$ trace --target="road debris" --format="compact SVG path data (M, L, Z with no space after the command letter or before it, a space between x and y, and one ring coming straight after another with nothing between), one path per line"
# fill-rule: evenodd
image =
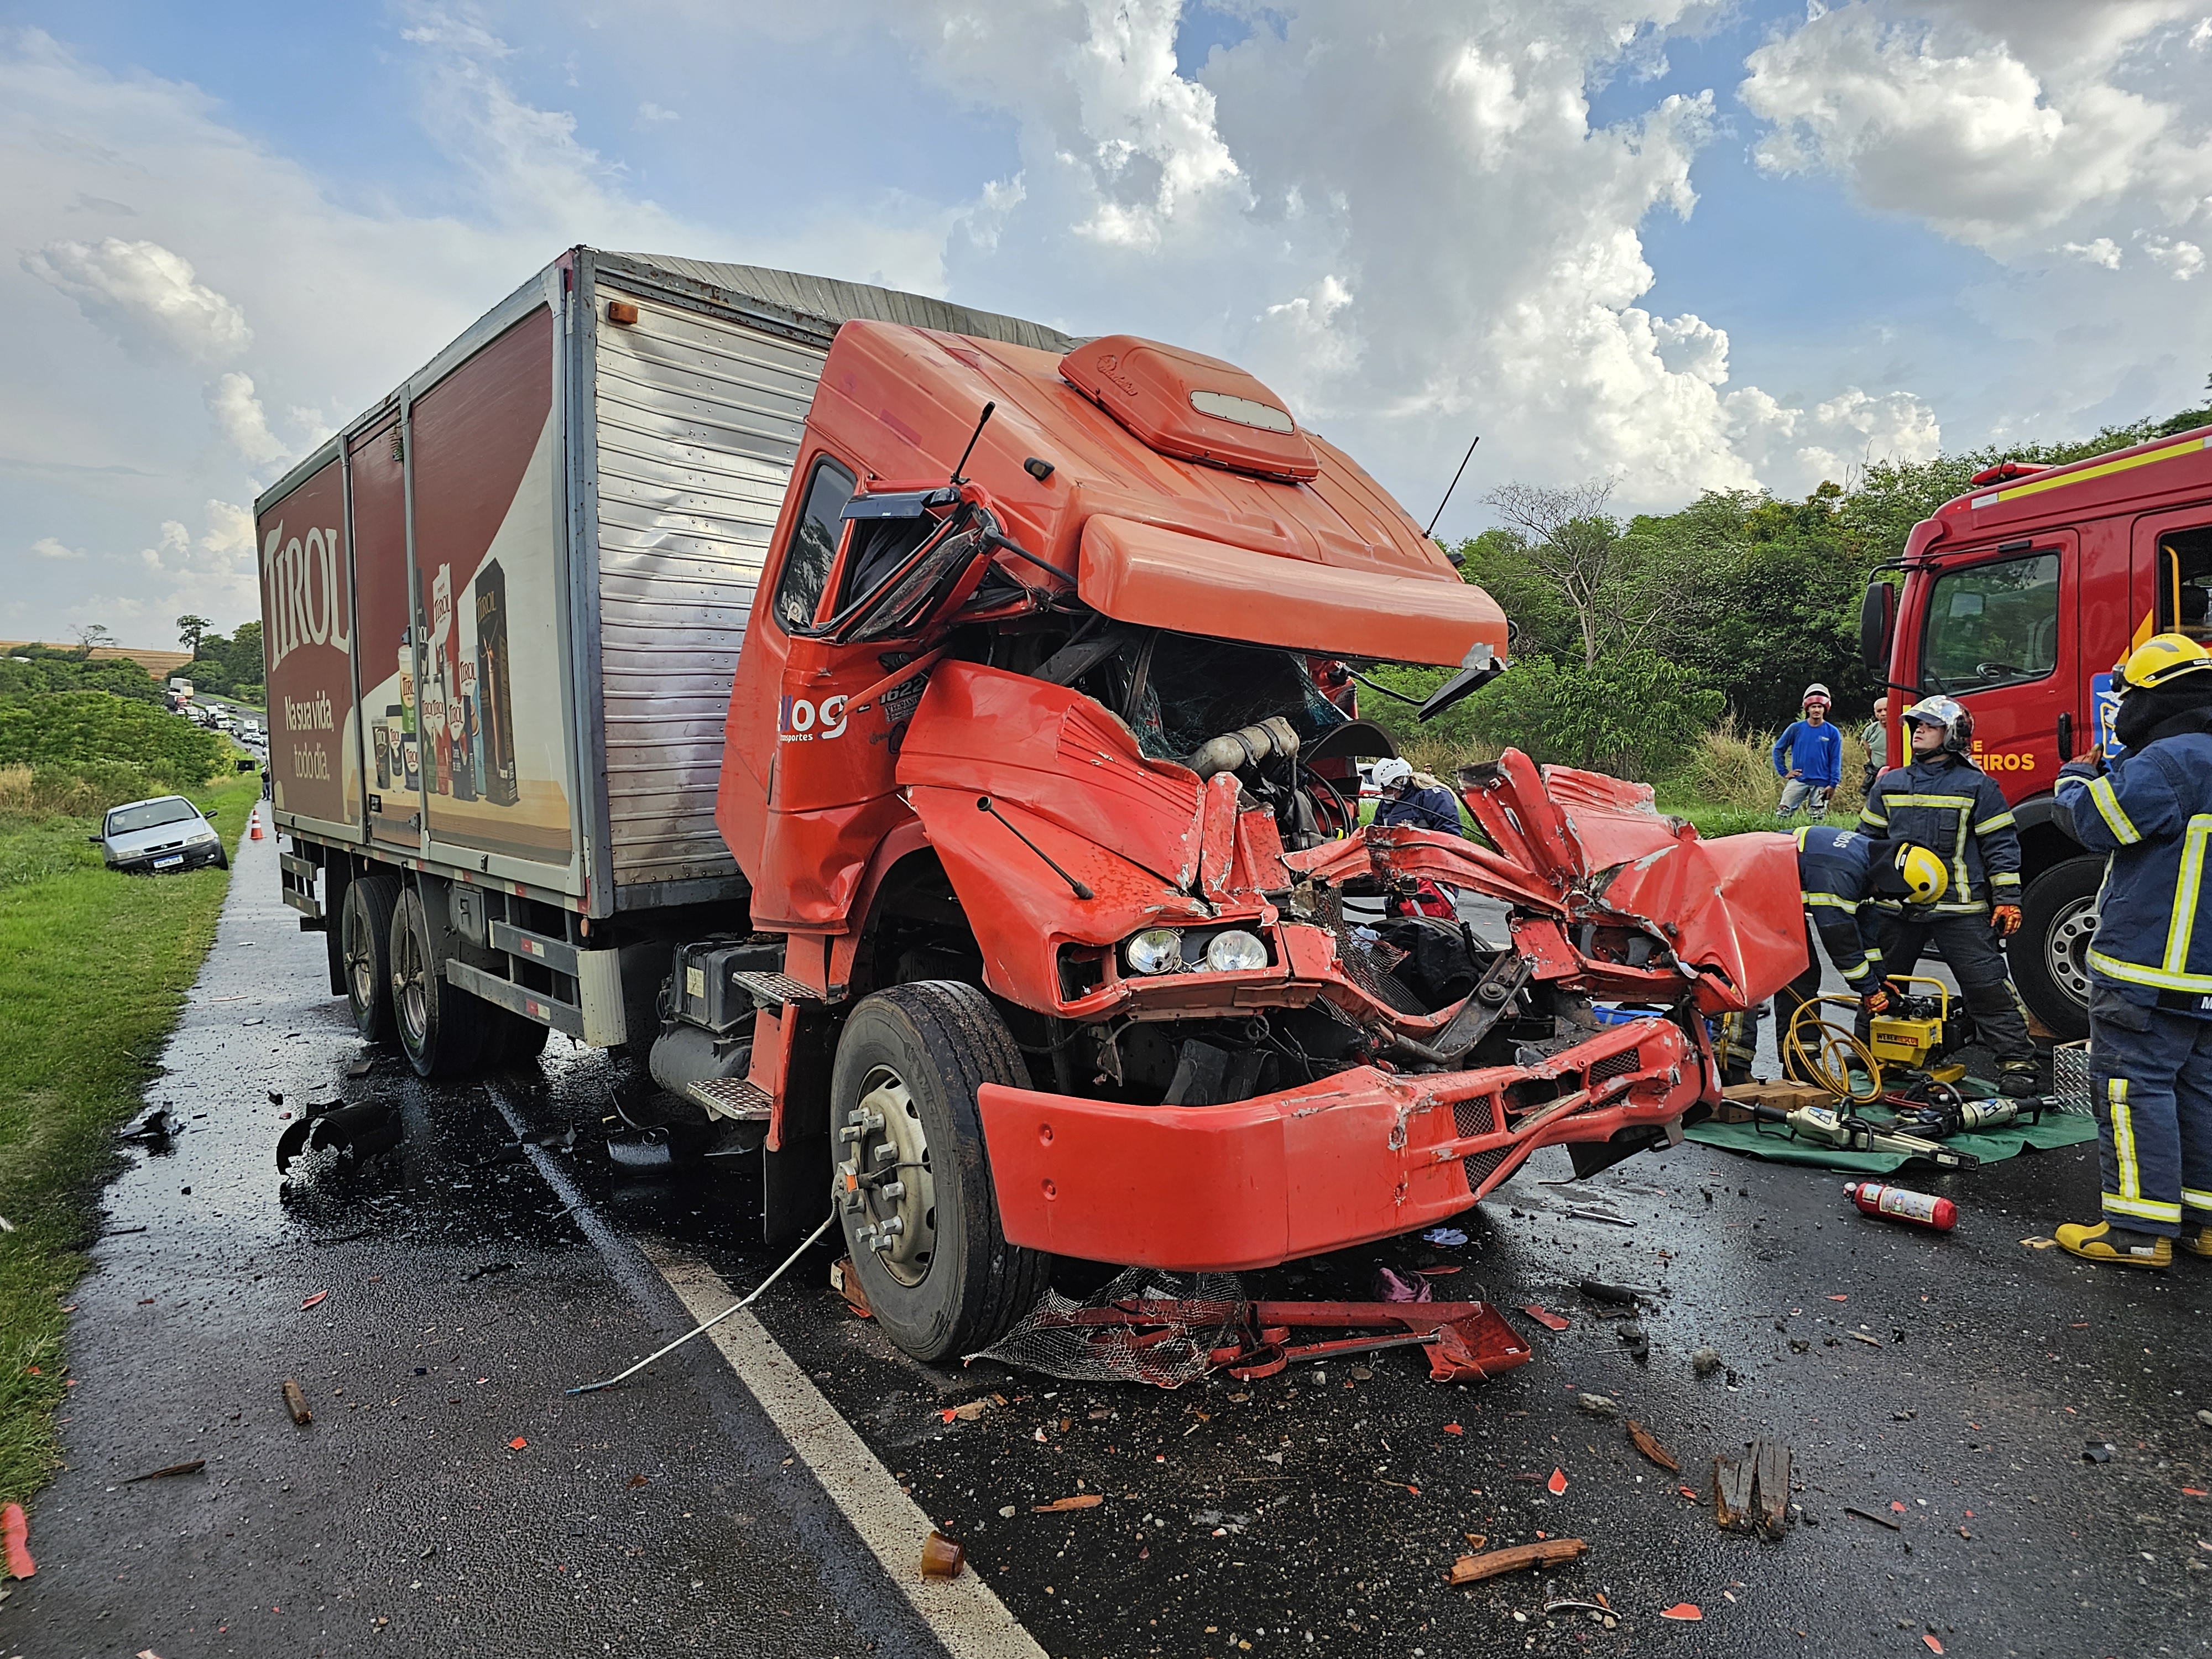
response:
M2117 1449L2112 1443L2091 1441L2086 1443L2081 1455L2083 1461L2099 1465L2111 1462Z
M465 1282L473 1282L486 1277L514 1271L517 1265L511 1261L499 1261L479 1266L471 1270L465 1277Z
M830 1270L830 1286L838 1292L852 1312L860 1318L872 1318L872 1310L867 1300L851 1258L847 1256L833 1263Z
M1707 1376L1721 1368L1722 1358L1717 1350L1709 1346L1703 1346L1694 1351L1690 1358L1696 1374L1701 1376Z
M1863 1332L1855 1331L1845 1334L1852 1339L1879 1348L1882 1346L1879 1339Z
M305 1425L312 1423L313 1416L302 1389L295 1380L288 1379L283 1383L282 1393L289 1414L296 1425Z
M37 1568L27 1547L27 1519L21 1504L11 1502L0 1510L0 1553L3 1553L7 1575L15 1579L27 1579L34 1576Z
M2199 1409L2194 1413L2200 1425L2209 1430L2212 1430L2212 1409Z
M1579 1538L1561 1538L1496 1551L1459 1557L1446 1574L1446 1583L1457 1587L1533 1566L1549 1565L1576 1560L1588 1551L1587 1541Z
M1659 1615L1662 1618L1677 1621L1690 1622L1701 1621L1703 1617L1702 1610L1698 1605L1685 1601L1662 1610Z
M206 1467L205 1459L198 1459L169 1466L126 1479L122 1484L132 1484L189 1474L198 1472Z
M1568 1318L1547 1311L1540 1304L1525 1304L1520 1310L1548 1329L1557 1332L1570 1328L1571 1322Z
M964 1547L959 1542L933 1529L923 1543L919 1570L923 1577L949 1578L959 1576L965 1568Z
M518 1435L507 1443L509 1449L515 1450L527 1449L529 1443L526 1437Z
M1568 1488L1569 1482L1562 1468L1556 1467L1546 1484L1547 1490L1556 1496L1564 1494Z
M317 1307L327 1299L331 1292L326 1289L312 1294L303 1300L301 1305L301 1310L305 1311Z
M975 1421L982 1416L990 1405L988 1401L977 1398L954 1407L944 1408L940 1413L942 1420L948 1424L956 1421Z
M1421 1235L1425 1243L1441 1248L1455 1248L1464 1246L1468 1241L1468 1237L1463 1231L1448 1227L1439 1227L1427 1231Z
M1787 1523L1791 1456L1790 1446L1779 1440L1764 1439L1747 1443L1743 1458L1714 1457L1716 1524L1724 1530L1757 1529L1770 1540L1781 1538Z
M1619 1414L1619 1403L1609 1396L1588 1393L1580 1393L1577 1396L1577 1407L1583 1413L1596 1416L1610 1418Z
M178 1126L164 1105L155 1105L145 1109L116 1132L116 1138L120 1140L153 1143L168 1140Z
M1620 1327L1617 1333L1618 1340L1628 1347L1632 1357L1640 1362L1648 1359L1650 1349L1649 1338L1639 1322L1632 1320Z
M1642 1423L1635 1419L1627 1419L1626 1425L1629 1437L1638 1452L1656 1465L1670 1472L1680 1473L1680 1464L1656 1440Z
M1893 1531L1901 1531L1901 1523L1889 1518L1863 1510L1852 1505L1844 1505L1844 1512L1883 1527Z
M371 1057L362 1057L348 1063L345 1069L347 1077L356 1079L368 1076L374 1069L374 1062Z
M1104 1502L1103 1495L1096 1493L1081 1493L1055 1499L1046 1504L1032 1506L1033 1512L1041 1513L1068 1511L1084 1510L1099 1506Z
M299 1118L289 1124L278 1139L276 1155L279 1175L288 1174L291 1164L307 1150L331 1150L343 1160L357 1161L376 1157L397 1145L404 1127L401 1114L394 1104L374 1100L349 1106L335 1100L307 1103Z
M1393 1303L1427 1302L1432 1299L1432 1287L1422 1278L1408 1280L1385 1266L1377 1271L1377 1290L1380 1299Z

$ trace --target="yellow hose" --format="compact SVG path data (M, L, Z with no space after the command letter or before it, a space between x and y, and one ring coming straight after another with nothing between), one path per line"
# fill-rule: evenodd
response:
M1856 999L1824 995L1802 1003L1782 1039L1779 1050L1785 1073L1798 1081L1810 1083L1855 1105L1870 1104L1882 1097L1882 1075L1880 1062L1849 1027L1820 1018L1820 1005L1832 1003L1857 1011ZM1868 1079L1863 1088L1852 1085L1853 1064Z

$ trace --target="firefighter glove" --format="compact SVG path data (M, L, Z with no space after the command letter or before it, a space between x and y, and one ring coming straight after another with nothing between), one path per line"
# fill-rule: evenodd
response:
M1880 1017L1887 1012L1890 1005L1890 1000L1885 988L1878 986L1862 997L1862 1008L1869 1017Z
M2062 778L2071 777L2094 781L2102 771L2102 750L2099 749L2089 757L2069 761L2060 768L2057 775Z
M2019 905L2000 903L1993 908L1990 925L2008 938L2016 933L2022 925L2022 913Z

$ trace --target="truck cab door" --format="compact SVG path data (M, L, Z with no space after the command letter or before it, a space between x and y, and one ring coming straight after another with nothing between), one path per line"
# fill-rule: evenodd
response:
M2065 746L2079 756L2088 749L2085 689L2080 671L2078 630L2081 580L2077 533L2070 527L2038 532L2025 545L2012 544L1945 567L1929 586L1921 620L1919 691L1953 696L1970 710L1975 725L1974 761L1998 782L2008 801L2050 791Z
M725 755L717 799L716 823L737 861L757 889L762 885L762 856L770 803L775 791L783 682L792 642L789 629L812 623L830 588L832 571L846 528L841 514L857 489L857 474L835 456L817 449L798 472L778 526L779 540L767 563L750 611L733 684L725 732Z
M2208 626L2207 606L2212 597L2212 503L2141 516L2135 520L2131 539L2126 614L2127 636L2100 661L2094 661L2101 725L2107 728L2116 695L2111 690L2111 665L2154 634L2177 632L2202 642L2212 642L2212 626Z

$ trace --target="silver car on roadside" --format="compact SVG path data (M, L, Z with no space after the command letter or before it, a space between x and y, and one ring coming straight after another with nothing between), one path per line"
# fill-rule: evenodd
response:
M101 848L106 867L127 873L153 873L208 867L228 869L228 860L221 836L205 815L185 797L172 795L137 801L112 808L106 814L101 832L87 838Z

